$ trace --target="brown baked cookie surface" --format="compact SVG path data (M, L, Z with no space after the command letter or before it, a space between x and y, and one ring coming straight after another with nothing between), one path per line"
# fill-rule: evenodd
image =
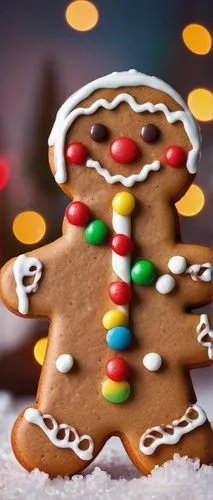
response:
M76 474L86 467L97 455L108 438L113 435L120 436L130 458L142 472L147 473L155 466L172 458L174 453L199 458L202 463L210 463L212 456L212 431L204 411L196 401L189 373L189 369L210 365L213 359L213 334L210 317L189 312L196 307L211 302L212 249L180 242L178 219L174 204L187 190L195 177L200 149L200 137L197 125L182 99L170 86L158 79L130 70L129 72L115 73L90 83L71 96L58 112L49 140L49 157L51 170L58 184L72 200L66 211L61 238L51 244L12 260L1 270L1 295L8 308L25 317L48 317L50 322L47 352L42 370L35 404L20 415L13 428L12 443L16 457L27 470L38 468L51 476Z

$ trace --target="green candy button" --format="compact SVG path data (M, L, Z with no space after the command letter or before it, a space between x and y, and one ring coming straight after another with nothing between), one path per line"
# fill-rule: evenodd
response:
M90 223L87 226L84 233L86 241L90 244L93 245L99 245L105 242L106 239L108 234L108 229L106 225L102 220L98 219L94 220Z
M131 272L131 277L133 282L140 285L148 285L152 284L156 277L156 270L154 265L151 261L147 260L138 260L133 266Z

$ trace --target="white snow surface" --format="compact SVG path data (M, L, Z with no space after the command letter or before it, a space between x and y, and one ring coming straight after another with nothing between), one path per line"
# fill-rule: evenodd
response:
M213 500L213 466L199 466L199 461L175 456L173 460L168 462L163 466L155 469L149 477L142 477L131 463L124 451L118 438L113 438L106 444L98 458L86 470L82 475L75 476L71 479L67 478L63 479L59 477L51 481L47 474L35 470L30 474L22 468L13 455L10 443L10 432L14 421L20 410L27 405L29 401L14 401L8 393L0 392L0 500L48 500L66 500L70 499L79 500L133 500L137 499L146 500L171 500L175 499L182 500Z

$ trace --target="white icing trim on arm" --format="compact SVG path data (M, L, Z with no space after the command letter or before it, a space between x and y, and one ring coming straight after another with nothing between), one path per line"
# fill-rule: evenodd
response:
M192 280L198 282L196 281L210 282L212 279L212 274L213 268L211 264L212 263L206 262L208 263L200 264L194 264L188 267L186 271L186 274L190 274ZM200 272L201 270L201 274Z
M34 408L28 408L24 414L25 420L28 422L36 425L42 430L52 443L54 445L59 448L67 448L71 450L82 460L88 461L93 458L94 443L92 438L88 435L82 435L81 438L75 428L66 424L58 424L54 417L48 414L42 416L39 410ZM88 441L89 445L87 449L80 449L79 444L84 440ZM53 427L50 430L45 423L45 419L51 421ZM60 430L64 430L64 438L62 439L58 438L57 436ZM74 440L69 442L70 434L74 434Z
M208 356L210 360L213 360L213 331L210 327L208 317L205 313L200 316L200 322L196 328L198 335L197 339L199 343L203 346L208 348ZM205 336L209 336L212 340L208 341L203 340Z
M55 146L55 157L56 173L55 178L58 183L62 183L66 182L67 176L64 155L64 147L66 134L73 122L78 116L93 113L101 106L107 109L113 109L124 101L128 103L135 112L139 112L148 111L152 113L159 111L163 111L170 124L181 120L192 146L187 158L187 167L190 173L195 173L197 169L197 162L199 158L200 136L198 126L191 113L181 97L174 89L160 79L143 74L139 72L131 70L128 72L113 73L104 77L91 82L72 95L63 105L58 112L48 142L50 146ZM159 103L155 105L151 103L138 104L132 96L128 94L119 94L112 102L102 99L95 102L88 108L78 108L79 104L97 89L112 88L118 88L122 86L127 86L131 87L144 85L161 91L173 98L183 109L178 111L170 112L165 104Z
M18 257L15 261L13 266L13 270L14 276L16 283L16 291L18 298L18 311L22 314L27 314L29 310L29 303L28 294L32 293L36 293L38 289L38 283L41 278L42 274L43 264L38 258L34 257L28 257L23 254ZM33 277L34 275L34 279L32 284L25 286L22 280L26 277ZM29 270L34 267L36 269Z
M177 420L175 420L170 424L156 426L146 430L142 437L141 436L139 447L141 452L146 455L152 455L155 451L160 445L172 445L178 443L182 436L192 431L198 427L204 424L207 418L205 412L199 405L195 404L188 408L184 416ZM194 410L198 415L194 418L190 418L190 414ZM185 421L186 427L178 426ZM152 432L156 432L160 434L160 437L158 437ZM150 444L145 444L147 439L148 441L152 440ZM172 434L167 432L167 429L173 431Z

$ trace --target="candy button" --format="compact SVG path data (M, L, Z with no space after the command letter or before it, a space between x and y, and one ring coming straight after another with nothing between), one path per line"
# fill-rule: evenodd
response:
M123 312L118 310L111 310L107 312L104 314L102 321L104 328L108 330L114 327L119 326L124 326L128 325L128 319L127 315Z
M181 256L178 255L171 258L170 259L168 263L168 267L170 271L177 275L183 274L185 271L187 267L187 263L185 258Z
M120 305L124 305L130 302L132 293L131 290L130 286L126 283L122 281L117 281L119 282L113 282L110 284L109 293L110 298L115 304Z
M123 234L117 234L113 236L111 242L112 250L116 253L121 256L125 256L130 255L133 250L133 245L134 247L132 240L127 236Z
M148 285L152 284L156 277L156 270L154 265L151 261L147 260L138 260L133 266L131 272L131 277L134 283L141 285Z
M112 207L114 211L120 215L128 216L134 209L135 207L135 199L133 195L131 193L127 192L118 192L114 197L112 201Z
M125 326L118 326L113 328L108 331L106 337L107 346L113 350L124 350L128 348L131 345L132 341L132 334L130 330L130 329Z
M128 382L126 381L120 382L116 382L109 379L106 379L102 387L102 394L107 401L114 403L121 403L125 402L128 398L130 394L130 386Z
M146 354L143 359L143 363L145 367L146 368L150 371L154 372L159 370L162 364L162 359L160 355L157 353L151 352L147 354Z
M123 381L128 377L129 368L127 362L122 358L120 357L116 357L108 361L105 368L106 374L110 379L118 382Z
M83 202L79 201L74 201L67 206L65 214L67 219L70 224L77 226L83 226L88 224L90 217L90 211L88 207Z
M157 291L162 294L164 295L169 293L174 289L175 285L175 281L174 277L168 274L166 274L161 276L160 276L156 282L155 286Z
M84 233L86 241L90 244L93 245L99 245L105 242L106 239L108 234L108 229L106 225L102 220L98 219L92 221L86 228Z

